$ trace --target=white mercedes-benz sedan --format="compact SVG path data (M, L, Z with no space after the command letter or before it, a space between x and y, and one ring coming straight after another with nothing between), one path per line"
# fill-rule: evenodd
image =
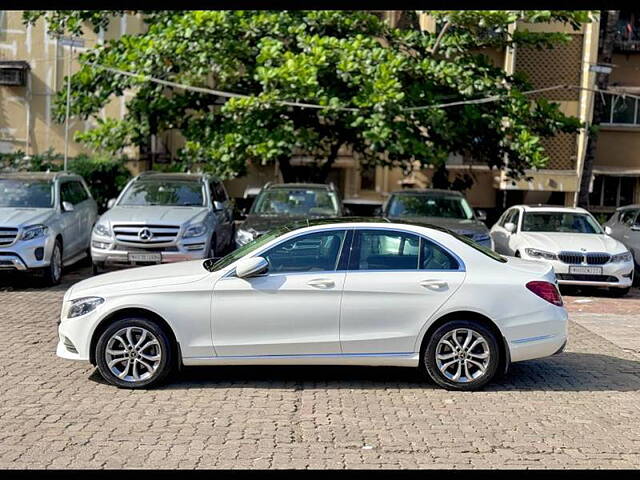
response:
M497 253L545 262L553 266L559 284L601 287L608 287L612 294L622 296L628 293L633 283L634 265L632 255L621 242L607 235L595 218L586 209L558 207L517 205L505 211L490 231Z
M543 262L505 258L467 238L444 229L369 219L327 219L293 224L271 231L216 262L212 259L146 267L105 274L79 282L66 291L62 305L57 354L66 359L90 361L108 382L119 387L138 388L158 384L173 370L183 365L313 364L417 367L436 383L450 390L479 389L514 362L548 356L562 351L567 341L567 317L552 268Z

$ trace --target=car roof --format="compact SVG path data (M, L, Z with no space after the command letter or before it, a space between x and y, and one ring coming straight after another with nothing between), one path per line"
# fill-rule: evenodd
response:
M619 207L615 210L620 211L626 210L629 209L640 209L640 204L630 204L632 205L628 205L621 207Z
M203 173L179 173L146 171L139 174L135 179L136 181L153 179L155 181L188 181L199 182L203 181L207 177L218 180L214 176Z
M57 171L55 172L12 172L0 173L0 178L4 178L22 180L31 180L52 181L58 178L83 178L78 175L70 172L62 171Z
M536 205L529 205L522 204L518 205L514 205L508 208L521 207L525 212L556 212L579 213L590 213L583 208L579 207L566 207L550 205L544 205L540 204Z
M465 196L460 192L455 190L439 189L405 189L396 191L390 193L390 195L415 194L428 194L435 193L451 195L460 196Z
M282 228L291 231L309 227L324 226L330 226L335 225L336 227L343 226L370 226L374 228L383 225L391 228L396 227L410 226L415 229L426 228L456 235L456 234L449 229L436 225L424 223L418 223L394 219L392 220L385 217L357 217L344 217L328 218L308 219L296 221L286 224Z

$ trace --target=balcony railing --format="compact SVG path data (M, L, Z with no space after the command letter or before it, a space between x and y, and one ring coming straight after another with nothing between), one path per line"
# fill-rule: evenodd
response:
M640 39L616 39L614 43L614 48L616 51L629 53L634 52L640 52Z

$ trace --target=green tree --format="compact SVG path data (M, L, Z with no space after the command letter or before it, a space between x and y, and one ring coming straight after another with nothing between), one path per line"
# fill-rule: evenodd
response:
M343 145L359 154L364 163L409 168L413 164L443 166L450 153L467 154L491 166L507 169L509 176L517 179L530 167L544 167L548 160L539 139L561 132L575 132L579 122L560 113L558 106L543 99L534 100L522 93L532 86L522 77L508 75L481 53L483 48L523 45L547 48L569 39L566 34L517 31L510 35L508 26L519 20L534 23L561 21L576 29L590 18L588 11L432 11L441 28L438 33L420 32L408 21L404 28L393 28L373 13L338 11L165 11L141 13L148 24L147 32L111 40L80 55L84 66L71 78L72 114L85 119L93 117L98 123L95 129L76 135L77 140L114 152L128 145L144 145L152 134L177 128L187 141L179 156L186 165L199 164L227 179L246 173L248 162L263 164L277 162L285 180L325 180ZM93 12L89 11L54 12L38 11L28 13L25 21L33 23L45 15L53 32L82 33L83 21L100 30L108 18L124 11ZM127 102L128 112L123 120L100 120L97 113L112 98L122 96L127 89L136 93ZM151 82L148 76L171 82L241 94L233 98ZM290 159L298 151L317 160L313 168L292 167ZM440 104L476 99L496 95L497 101L444 107ZM58 95L54 110L58 120L64 119L66 90ZM321 105L315 108L286 105L282 101ZM127 76L114 70L138 73Z

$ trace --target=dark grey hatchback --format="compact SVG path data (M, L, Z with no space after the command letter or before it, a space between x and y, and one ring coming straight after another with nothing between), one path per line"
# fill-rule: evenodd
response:
M400 220L416 224L428 224L443 227L465 236L486 247L493 248L492 241L488 229L470 206L466 199L460 192L448 190L428 189L409 189L391 193L382 210L382 216L386 217L393 221Z

